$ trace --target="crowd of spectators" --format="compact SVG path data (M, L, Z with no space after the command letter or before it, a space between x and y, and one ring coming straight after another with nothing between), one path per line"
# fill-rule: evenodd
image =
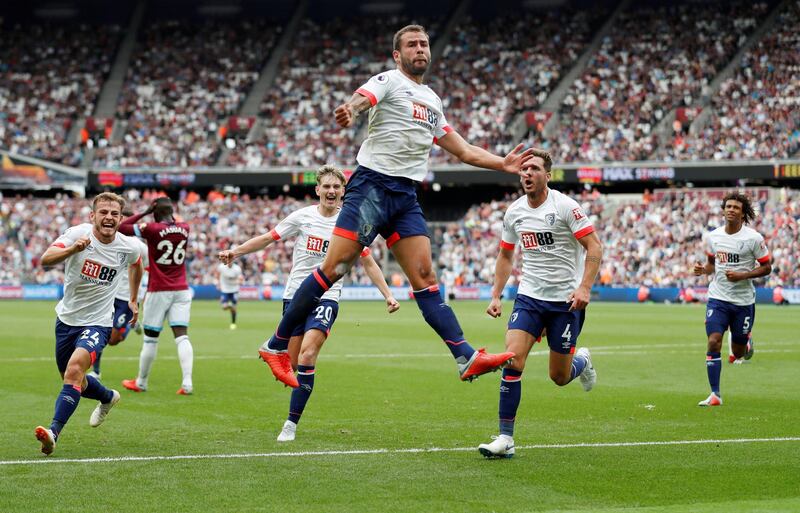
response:
M634 160L647 160L657 149L658 141L654 136L655 125L675 107L692 105L711 93L709 85L766 15L769 7L765 2L699 2L667 4L656 2L633 5L620 15L611 33L605 38L580 77L574 82L560 108L560 126L555 136L543 144L565 162L588 162Z
M77 119L90 115L109 71L120 37L120 27L110 25L34 24L13 24L0 18L0 146L13 152L75 166L81 163L82 153L77 141L67 141L70 129Z
M696 135L677 133L670 144L664 145L658 156L667 159L691 160L704 159L754 159L792 156L800 149L800 33L793 27L800 16L800 1L796 0L787 4L776 20L772 29L753 47L745 53L734 75L723 82L718 93L714 95L711 104L712 113L706 125Z
M240 167L296 165L309 167L330 162L346 165L354 163L357 150L356 139L366 120L365 115L352 128L342 129L335 124L333 112L336 106L348 100L355 90L372 76L395 66L391 54L393 33L410 20L406 16L391 15L378 17L337 18L323 23L310 18L304 19L287 53L283 56L274 86L269 90L260 107L264 130L255 140L237 147L228 157L228 165ZM437 34L437 24L418 20L425 25L433 42Z
M186 261L189 283L200 285L216 283L217 253L269 231L291 212L314 203L310 197L299 199L281 196L275 198L242 196L212 192L205 201L193 192L183 195L178 207L178 216L191 226L189 246ZM38 260L49 245L69 227L89 221L90 204L89 200L60 195L49 199L13 197L4 198L0 204L0 284L35 283L57 283L63 281L63 267L42 268ZM273 244L265 250L243 257L240 262L244 273L245 283L251 285L284 285L291 269L295 238ZM143 211L158 194L152 191L129 190L124 194L134 212ZM357 264L345 279L347 283L369 284L369 280L361 266ZM372 245L373 256L379 260L385 251L385 244L381 238Z
M585 49L594 32L609 12L600 8L577 10L563 8L541 12L520 10L488 19L465 18L455 29L441 57L433 62L429 75L429 84L442 98L447 121L471 143L501 154L506 153L518 143L510 139L509 126L517 114L538 109L552 90ZM452 156L435 146L430 160L435 163L458 163Z
M583 192L577 199L592 221L606 249L597 284L615 286L680 287L706 285L690 273L694 261L705 259L703 234L722 224L720 201L724 190L692 189L632 197ZM193 193L184 196L178 207L178 215L191 225L190 249L186 259L190 282L194 284L212 284L216 282L217 253L256 235L266 233L291 212L311 204L311 198L239 196L214 192L206 200ZM7 197L0 202L0 284L58 283L64 278L59 267L43 269L37 261L49 244L69 227L89 220L89 201L61 195L50 199ZM514 197L471 206L459 222L438 224L432 230L433 246L439 250L435 262L441 279L447 286L491 284L504 213ZM756 283L762 286L800 287L800 191L789 189L753 191L757 216L751 226L765 236L773 261L773 273ZM291 268L294 239L278 242L241 260L246 283L250 285L283 285ZM156 195L152 192L131 190L125 193L135 211L143 211ZM345 279L347 283L370 284L362 268L357 264ZM380 264L387 251L384 241L379 238L372 246L373 255ZM515 284L521 269L519 251L510 284ZM395 276L389 281L402 285Z
M125 82L118 101L116 117L128 125L120 142L101 141L94 160L97 165L122 167L141 166L204 166L216 164L220 149L219 130L226 118L235 114L256 80L281 30L280 26L263 19L251 19L237 22L212 21L198 22L172 20L146 23L132 57Z
M592 221L604 245L604 259L597 282L602 285L636 287L677 287L706 285L693 276L691 270L695 260L706 261L703 234L723 224L720 203L722 191L694 190L621 200L611 196L585 193L576 198ZM515 198L472 206L460 221L436 230L435 235L441 247L437 263L444 282L451 285L469 285L492 283L504 212ZM781 189L770 196L765 192L760 193L755 204L757 215L751 227L764 235L773 258L773 271L770 276L756 282L761 286L800 287L800 190ZM518 251L510 284L518 283L521 267Z

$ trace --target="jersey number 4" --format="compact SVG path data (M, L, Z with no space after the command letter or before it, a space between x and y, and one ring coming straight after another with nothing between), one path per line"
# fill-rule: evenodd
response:
M183 263L186 255L185 246L187 241L183 240L175 247L171 241L167 240L162 240L157 245L157 250L162 251L161 256L156 260L156 264L169 265L175 264L179 265Z

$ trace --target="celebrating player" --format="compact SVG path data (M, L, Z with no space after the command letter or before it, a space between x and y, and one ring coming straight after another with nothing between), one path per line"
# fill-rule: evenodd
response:
M724 332L730 328L733 354L737 358L750 358L754 352L750 336L755 320L755 290L752 279L768 275L771 271L770 256L762 235L746 226L755 216L749 196L739 193L730 193L724 197L722 203L725 225L709 233L706 240L707 263L696 262L693 269L695 275L714 275L709 286L705 325L708 341L706 360L708 379L711 389L710 396L698 403L699 406L719 406L723 403L720 392L721 358L721 345Z
M342 127L351 127L361 113L370 110L368 136L360 148L357 159L359 165L347 186L347 192L325 260L298 288L275 333L269 341L266 360L276 378L290 385L295 385L287 349L290 335L317 306L320 297L345 274L359 256L363 247L368 247L379 233L384 237L414 289L414 296L425 319L447 345L456 361L461 380L469 380L499 368L508 362L513 353L491 354L475 349L466 341L455 315L441 296L432 264L431 249L425 219L416 197L415 184L426 176L431 145L435 142L462 161L478 167L513 173L518 173L531 157L531 150L522 151L521 144L503 158L468 143L448 125L443 112L442 100L422 81L431 59L428 35L422 26L410 25L398 30L393 41L396 69L378 74L357 90L348 101L335 109L335 122Z
M486 312L495 319L501 315L501 297L512 270L515 246L520 243L523 258L522 279L506 333L506 348L514 354L512 362L503 370L500 388L499 411L499 434L491 443L479 445L480 453L489 458L510 458L515 452L513 436L516 414L521 398L521 380L529 351L545 329L549 347L549 376L558 385L563 387L579 376L585 392L591 390L597 380L588 349L582 348L575 352L578 337L583 325L592 285L598 272L603 252L601 243L589 219L574 200L548 187L552 163L550 153L535 150L533 159L521 176L524 195L509 206L504 218L502 238L496 264L492 298Z
M294 246L293 265L284 294L284 313L303 278L320 265L328 250L331 238L340 210L340 204L346 182L344 174L337 168L327 165L318 170L316 192L321 204L303 208L289 215L268 233L251 239L239 246L219 253L219 259L224 263L230 265L236 257L262 250L274 242L297 235L298 239ZM290 400L289 415L278 437L277 441L291 441L295 439L297 425L313 390L316 359L338 315L338 301L341 294L342 282L338 282L324 292L318 305L307 317L304 322L291 332L288 348L291 366L297 369L297 376L291 375L292 380L288 384L294 387ZM380 269L366 247L361 253L361 260L368 275L384 296L389 313L396 311L400 306L393 296ZM258 352L265 362L270 355L266 341Z
M147 390L150 372L157 353L158 339L166 317L174 335L182 376L182 383L176 394L188 395L193 393L192 371L193 365L193 350L188 334L192 296L187 283L185 261L190 228L187 223L176 221L173 216L173 205L169 198L163 197L155 200L145 212L126 219L120 226L120 232L142 238L147 242L150 263L149 268L150 275L144 305L144 334L138 374L135 379L124 380L122 384L128 390L142 392ZM145 222L137 224L142 218L152 212L155 222Z
M117 345L126 339L131 329L129 322L132 317L132 312L128 305L130 294L130 286L127 273L122 273L119 277L120 283L114 301L113 325L108 342L109 346ZM130 237L139 250L142 260L144 272L147 272L148 265L147 256L147 247L141 240L135 237ZM99 353L93 364L92 370L88 373L98 379L101 377L101 359L102 353ZM142 333L138 322L133 327L138 333ZM122 213L124 217L131 216L133 212L127 211Z
M132 239L117 233L125 203L123 198L113 193L101 193L93 200L90 215L91 222L71 227L48 248L40 259L43 266L52 266L65 261L64 297L56 306L56 362L63 381L63 387L56 400L54 417L49 429L39 425L35 430L35 436L41 443L41 451L45 454L52 454L64 426L76 409L81 397L97 400L100 404L92 412L89 423L93 428L102 424L110 410L121 398L117 391L105 387L94 377L85 374L106 345L111 331L114 298L120 283L120 276L127 273L131 287L128 305L131 311L131 322L135 322L138 313L137 298L142 271L139 249Z
M220 291L220 302L223 310L229 310L231 317L230 330L236 330L237 309L238 295L243 276L241 267L235 263L228 265L221 263L217 267L218 279L218 287Z

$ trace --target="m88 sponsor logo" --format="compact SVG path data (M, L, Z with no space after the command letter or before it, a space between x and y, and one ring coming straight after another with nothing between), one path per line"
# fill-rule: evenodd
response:
M717 252L715 256L716 262L721 264L734 263L740 263L740 254L721 252Z
M554 237L552 232L523 232L521 235L521 242L524 249L537 249L546 246L550 246L554 244Z
M86 259L81 270L81 277L89 281L98 282L106 282L103 284L110 284L114 279L117 273L117 270L104 265L90 259Z

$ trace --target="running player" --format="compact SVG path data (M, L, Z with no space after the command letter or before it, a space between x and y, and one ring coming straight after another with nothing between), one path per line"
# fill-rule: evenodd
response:
M512 270L515 247L519 243L522 253L522 279L506 333L506 349L515 353L512 362L503 370L500 388L499 411L499 434L491 443L479 445L480 453L489 458L510 458L515 452L513 436L516 414L521 398L521 380L529 351L545 329L549 347L549 377L560 387L579 377L585 392L591 390L597 380L588 348L575 349L585 318L585 309L589 302L591 289L599 269L603 251L601 243L585 213L574 200L547 186L551 173L552 159L548 152L536 150L530 166L520 175L524 195L509 206L504 218L502 238L496 264L492 298L486 312L495 319L501 315L501 297Z
M705 324L708 341L706 360L707 372L711 393L706 399L699 402L698 406L719 406L723 403L720 392L721 360L721 349L723 334L730 328L733 355L736 359L752 357L753 349L750 336L755 320L755 290L752 279L768 275L771 271L770 256L763 236L751 228L744 226L754 219L755 215L749 196L739 193L728 193L721 203L726 224L709 233L706 239L707 263L696 262L693 269L695 275L714 275L709 285Z
M231 317L230 329L235 331L236 327L238 295L243 276L241 267L235 263L228 265L221 263L217 267L218 279L218 287L220 291L220 302L223 310L229 310Z
M132 329L137 330L141 333L140 323L136 322L132 327L129 323L132 316L132 312L128 306L128 302L130 295L130 286L127 273L122 273L119 277L120 283L114 301L113 325L108 343L108 346L113 346L118 344L125 340ZM139 239L135 237L130 237L139 250L144 268L144 272L147 272L148 267L147 252L147 246ZM99 353L93 364L92 369L88 374L100 380L101 374L101 359L102 353ZM126 211L122 213L124 217L132 216L132 211Z
M190 228L187 223L176 221L173 216L173 205L169 198L163 197L155 200L145 212L126 219L119 227L122 233L138 236L146 241L150 260L148 288L144 304L144 334L138 374L135 379L124 380L122 384L128 390L142 392L147 390L150 372L157 353L157 343L165 319L167 319L174 335L182 376L182 383L176 394L188 395L193 393L192 371L193 365L193 348L188 336L192 294L187 284L185 261ZM154 222L137 223L149 213L153 214Z
M90 215L91 222L71 227L46 250L41 259L42 266L52 266L65 261L64 295L56 307L56 363L63 380L63 387L56 400L54 417L49 428L38 426L34 431L44 454L52 454L64 426L76 409L82 396L100 402L91 415L89 423L93 428L102 424L110 410L120 399L119 393L102 385L99 380L85 374L107 343L112 327L113 302L123 274L128 274L132 288L128 301L131 312L130 322L136 322L138 286L143 275L139 250L132 239L117 233L125 202L123 198L107 191L94 198Z
M399 30L393 37L395 69L378 74L357 90L348 101L334 109L335 121L341 127L351 127L359 115L369 110L368 136L357 155L358 166L347 186L347 192L325 260L299 287L268 344L267 362L276 378L296 387L287 351L290 335L317 306L321 295L343 276L356 260L364 247L368 247L379 233L383 236L412 285L414 296L425 320L443 340L453 355L461 380L469 381L484 373L496 370L508 362L513 353L487 354L482 349L476 350L467 342L452 309L443 301L432 264L430 241L424 216L417 200L415 185L428 174L428 159L432 144L436 143L463 162L479 167L518 174L530 158L531 150L522 151L521 144L504 157L497 156L481 148L467 143L445 120L441 98L422 82L431 60L428 34L421 25L409 25Z
M274 242L294 236L299 237L294 245L293 265L284 294L284 312L304 277L320 265L325 256L340 209L340 203L346 182L344 174L337 168L328 165L320 168L317 173L317 184L315 191L320 200L319 204L299 209L288 216L268 233L251 239L239 246L219 253L219 260L228 265L237 257L262 250ZM338 282L323 294L317 307L307 317L304 323L296 327L291 333L288 350L292 367L297 370L290 402L289 415L278 437L278 441L293 441L298 423L313 390L316 360L338 314L342 282ZM361 260L368 275L384 296L389 313L396 311L400 306L393 296L380 269L366 247L361 252ZM259 351L260 356L265 360L268 354L266 341Z

